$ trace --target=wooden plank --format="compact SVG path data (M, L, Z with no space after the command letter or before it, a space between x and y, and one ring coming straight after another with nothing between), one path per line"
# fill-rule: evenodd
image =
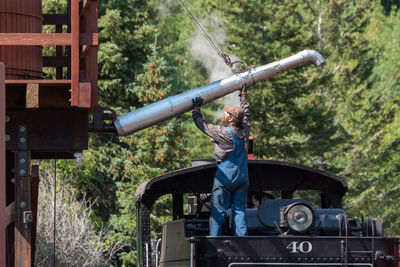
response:
M62 66L57 66L56 71L56 79L62 79L63 74L63 70ZM56 46L56 55L57 57L61 57L63 54L63 47L61 46ZM62 33L62 25L56 25L56 33ZM68 59L67 61L69 61Z
M39 108L39 84L27 84L26 91L26 108Z
M78 0L71 0L71 33L70 37L71 47L71 106L79 106L79 70L80 72L79 65L79 35L80 29L79 2Z
M70 99L71 95L70 91L71 87L71 83L39 83L39 105L41 109L57 108L58 109L66 109L71 108ZM7 95L6 100L8 109L25 109L26 107L25 103L26 99L26 83L17 83L13 84L7 84ZM31 82L35 84L35 81Z
M15 202L12 202L11 204L6 207L6 226L7 226L14 222L15 220Z
M31 184L30 167L28 167L28 176L19 177L19 172L16 172L15 197L15 226L14 231L15 259L15 267L31 267L31 254L32 250L31 237L31 228L29 224L26 228L23 222L23 213L26 211L31 211ZM18 151L15 158L15 166L17 166L18 155ZM30 166L30 156L28 151L28 166ZM24 201L25 205L22 205ZM28 132L29 134L29 127Z
M69 66L69 58L66 56L43 56L43 67L65 67ZM56 79L59 80L63 80L61 79Z
M71 84L71 80L6 80L6 85L14 85L33 84L40 84L56 86L63 86Z
M69 152L61 151L63 152L58 151L54 152L33 151L32 150L31 158L32 160L41 159L74 159L74 152Z
M35 45L39 46L64 45L71 45L72 38L70 33L0 33L0 46L4 46ZM78 34L75 33L77 41L75 41L75 45L85 45L98 46L98 33L85 33L79 34L79 31Z
M85 82L83 83L79 83L79 107L82 108L90 108L91 106L91 83L89 82Z
M5 83L5 68L4 64L0 62L0 266L6 266L6 218L5 214L6 204L6 154L5 131L6 125L5 118L6 106Z
M44 17L43 24L44 25L68 25L69 19L67 15L65 14L43 14L43 19Z

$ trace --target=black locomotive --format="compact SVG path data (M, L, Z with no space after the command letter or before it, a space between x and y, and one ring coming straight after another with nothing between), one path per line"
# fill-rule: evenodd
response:
M137 206L137 223L138 266L194 266L198 267L207 266L249 267L270 266L353 266L400 267L399 257L400 238L384 237L384 229L382 220L348 218L342 207L342 199L348 189L347 183L341 178L332 174L301 165L285 162L262 160L249 160L249 181L247 213L249 237L235 237L231 235L231 223L228 215L224 227L224 237L208 237L208 226L210 193L216 168L216 162L207 162L197 166L176 171L151 179L140 186L136 192ZM150 215L153 205L158 198L167 194L173 194L173 219L163 225L162 235L159 240L151 238Z

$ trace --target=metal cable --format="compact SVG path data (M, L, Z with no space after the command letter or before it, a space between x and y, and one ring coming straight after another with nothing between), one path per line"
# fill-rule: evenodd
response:
M186 10L192 19L203 34L208 41L212 47L225 63L225 64L229 66L229 68L233 71L232 66L233 68L233 64L229 56L225 53L223 51L214 40L210 34L206 32L204 28L203 28L195 17L190 11L187 7L183 2L182 0L178 0L181 4Z
M54 203L53 205L54 211L53 217L54 215L53 236L53 266L56 267L56 195L57 173L57 156L55 152L54 167L54 194L53 199Z

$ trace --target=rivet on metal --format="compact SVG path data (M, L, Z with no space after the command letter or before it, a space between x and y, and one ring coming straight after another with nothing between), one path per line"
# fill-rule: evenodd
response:
M24 171L26 170L20 170L20 175L24 176L26 172Z
M24 132L25 131L25 127L23 126L19 128L20 132Z
M25 208L27 205L28 204L24 201L23 200L20 204L21 209L22 208Z
M5 141L7 142L11 140L11 139L10 135L5 135Z
M11 181L11 183L15 184L15 178L12 178Z
M7 115L6 114L5 122L9 122L10 121L10 117Z
M21 137L23 138L20 138L20 142L24 143L26 141L25 138Z
M20 163L23 164L25 163L25 159L20 159Z

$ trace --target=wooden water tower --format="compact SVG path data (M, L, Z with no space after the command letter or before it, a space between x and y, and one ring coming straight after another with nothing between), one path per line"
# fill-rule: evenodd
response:
M74 154L86 149L88 145L89 115L97 106L98 101L97 72L97 48L98 44L97 11L97 0L68 0L68 9L65 14L42 14L42 0L0 0L0 113L0 266L33 266L36 222L38 179L38 167L31 164L31 159L52 159L73 158ZM55 46L55 54L43 56L43 46ZM54 33L42 33L42 25L53 25ZM54 76L47 75L43 70L55 69Z

